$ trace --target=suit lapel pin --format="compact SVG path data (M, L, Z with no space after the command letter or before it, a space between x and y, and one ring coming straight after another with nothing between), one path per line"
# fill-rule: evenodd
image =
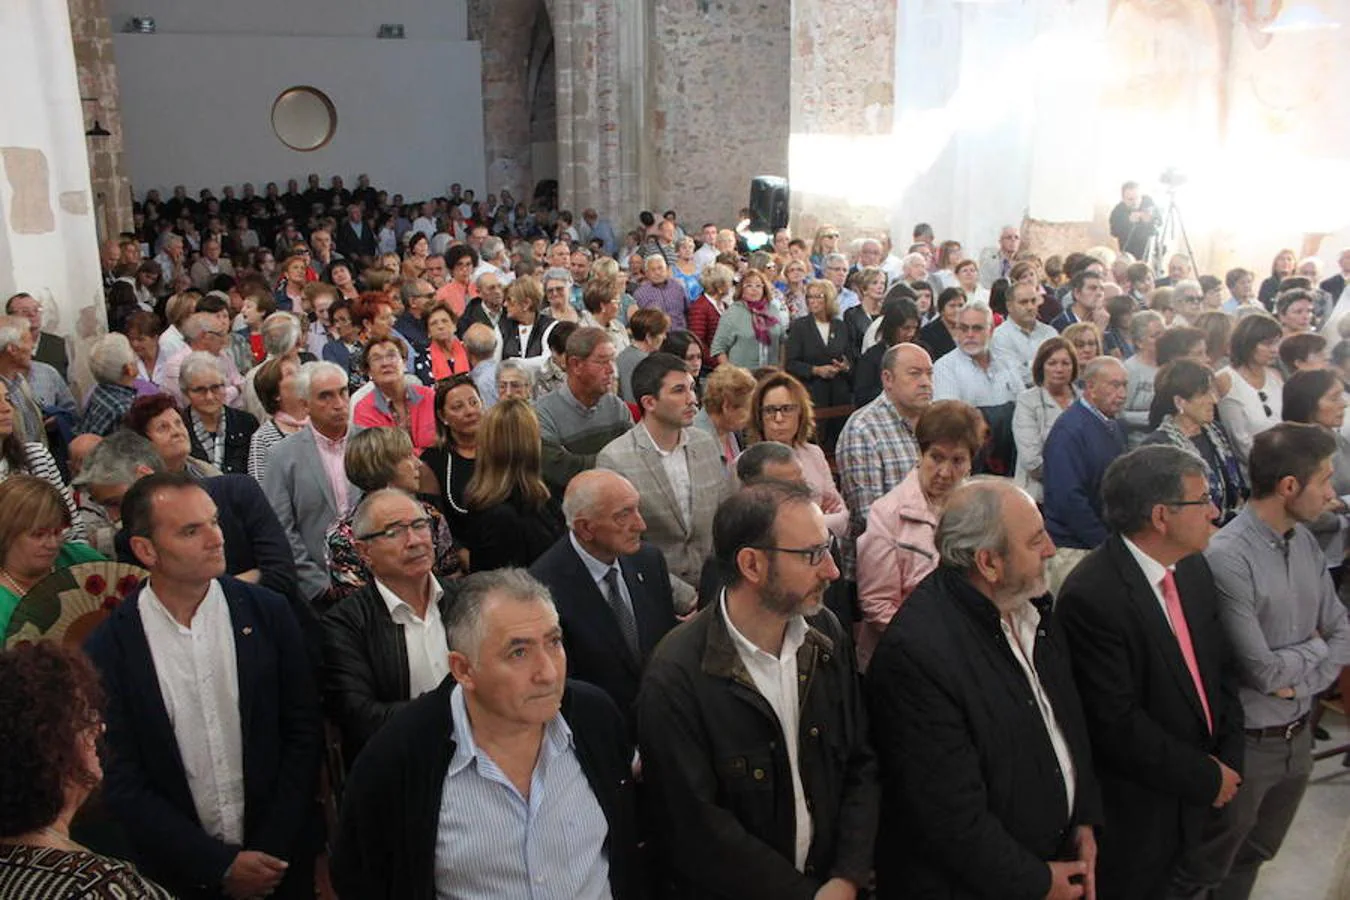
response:
M641 573L637 573L637 580L641 583L645 583L645 581L644 577Z
M242 634L245 636L250 636L253 630L251 626L244 626L242 629Z

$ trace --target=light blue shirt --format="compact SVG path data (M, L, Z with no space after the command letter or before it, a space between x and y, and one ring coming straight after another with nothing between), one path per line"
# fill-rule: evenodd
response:
M475 744L462 687L457 685L450 694L455 750L443 784L435 852L434 884L438 900L603 900L611 897L605 843L609 827L576 755L572 732L559 712L546 726L538 760L534 769L528 798L524 798L493 760Z
M1022 376L1024 387L1030 387L1035 383L1032 374L1032 365L1039 347L1047 340L1058 335L1057 331L1047 324L1035 321L1029 334L1010 318L994 330L990 345L990 350L994 356L1013 364Z
M477 387L485 409L495 405L499 398L496 380L498 364L495 360L484 360L473 367L469 374Z
M990 353L988 369L982 368L966 353L958 347L942 356L934 366L933 379L933 401L955 399L977 407L992 407L1015 403L1017 395L1024 389L1021 375L1013 363Z

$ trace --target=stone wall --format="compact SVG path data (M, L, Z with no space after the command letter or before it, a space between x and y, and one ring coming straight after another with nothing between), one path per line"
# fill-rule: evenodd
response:
M825 0L794 0L791 42L791 133L795 138L823 136L870 138L889 134L893 129L896 10L894 0L862 0L842 4ZM792 231L810 241L817 227L828 222L842 229L845 241L865 233L878 235L886 230L890 211L882 205L870 206L827 195L813 195L799 185L792 190ZM908 238L897 235L896 243Z
M112 134L106 137L86 137L95 213L101 235L110 239L133 227L131 188L125 161L117 75L110 24L103 0L68 0L72 36L81 98L94 98L81 104L87 129L96 120Z
M730 228L739 210L748 204L750 181L756 175L787 176L790 111L790 28L792 3L781 0L653 0L649 30L648 111L645 124L653 151L652 177L640 202L658 213L668 208L677 209L687 230L712 220ZM623 210L625 223L633 221L636 210Z

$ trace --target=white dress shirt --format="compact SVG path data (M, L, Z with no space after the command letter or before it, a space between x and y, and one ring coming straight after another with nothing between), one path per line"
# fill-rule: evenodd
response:
M1163 616L1169 627L1173 627L1162 590L1162 582L1168 572L1173 571L1175 567L1165 567L1147 554L1134 543L1122 535L1122 540L1141 570L1155 597Z
M1075 801L1076 775L1073 759L1066 740L1057 720L1052 704L1041 683L1034 662L1034 645L1039 632L1040 614L1033 604L1027 603L1011 612L1012 624L1008 621L1009 616L1000 616L1000 623L1005 637L1014 655L1027 677L1042 717L1064 781L1069 815L1073 813Z
M678 504L683 524L688 528L692 517L692 487L686 452L687 436L682 428L678 442L673 450L667 451L660 447L652 437L644 421L641 426L648 441L660 457L662 465Z
M797 654L805 639L807 628L805 620L799 615L788 621L780 654L776 657L759 648L738 631L728 615L724 590L719 605L719 610L741 661L745 666L758 690L777 716L782 731L791 770L796 828L795 867L803 872L813 835L813 823L806 802L799 766L799 695Z
M205 833L228 844L242 845L244 836L245 798L238 673L234 631L229 609L218 581L212 580L205 598L196 610L189 628L178 623L159 600L148 583L139 596L138 610L151 655L164 704L173 730L199 820Z
M408 661L410 700L436 688L449 673L448 662L449 650L445 630L438 607L443 591L438 581L429 573L430 597L425 616L420 619L410 605L401 599L376 577L374 583L394 622L401 627Z

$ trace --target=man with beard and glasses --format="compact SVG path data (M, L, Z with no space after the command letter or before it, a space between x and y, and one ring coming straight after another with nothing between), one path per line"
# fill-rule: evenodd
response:
M933 539L941 562L898 609L872 658L865 684L882 777L883 799L877 870L878 898L916 896L1033 898L1055 900L1094 895L1095 826L1102 821L1087 729L1069 663L1064 636L1052 614L1044 570L1055 549L1032 498L1007 480L979 477L952 492Z
M723 502L713 521L714 555L726 586L720 597L667 636L649 659L636 707L650 834L662 880L673 884L675 896L732 896L740 898L853 898L870 879L879 800L876 772L849 635L823 603L824 591L838 576L824 517L805 485L766 481L746 488Z

